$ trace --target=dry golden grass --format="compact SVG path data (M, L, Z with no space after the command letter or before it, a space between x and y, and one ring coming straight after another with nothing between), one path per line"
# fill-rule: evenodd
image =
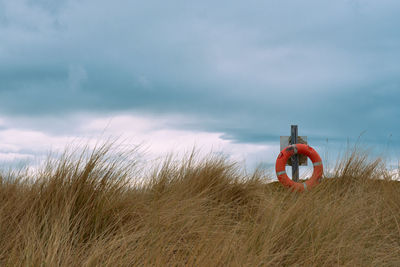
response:
M3 174L0 181L0 266L141 266L145 265L166 266L337 266L400 266L400 182L391 181L387 172L378 161L368 161L365 155L357 153L347 156L335 169L335 173L310 192L299 194L284 189L277 183L267 183L267 177L260 172L245 176L235 164L231 164L222 158L211 157L200 160L192 155L180 162L166 160L163 165L148 172L148 183L134 184L129 181L138 174L136 165L124 164L124 155L116 156L110 152L110 147L105 145L90 153L77 158L67 153L56 161L51 161L32 177L20 173Z

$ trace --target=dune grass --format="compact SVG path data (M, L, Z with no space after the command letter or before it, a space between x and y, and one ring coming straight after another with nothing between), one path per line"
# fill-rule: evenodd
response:
M15 173L3 174L0 180L0 266L141 266L145 265L166 266L357 266L400 266L400 183L392 179L379 160L369 161L365 154L354 152L340 161L329 179L323 179L322 183L308 193L291 193L278 183L268 183L266 175L259 171L252 174L244 174L237 165L229 162L222 157L208 157L200 159L193 154L180 161L169 158L160 166L148 166L145 182L135 183L131 180L143 175L135 164L126 164L123 154L116 156L109 145L104 145L91 152L86 151L81 155L66 153L57 160L50 161L34 174Z

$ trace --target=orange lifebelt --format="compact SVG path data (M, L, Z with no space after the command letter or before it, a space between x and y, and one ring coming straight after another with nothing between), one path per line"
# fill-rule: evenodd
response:
M277 176L279 181L285 186L290 188L294 191L306 191L310 189L318 183L322 177L323 171L323 166L322 161L320 157L316 151L311 147L305 144L294 144L296 145L291 145L282 150L278 156L275 167ZM301 154L305 155L310 158L312 162L314 167L313 174L310 179L302 183L295 182L290 179L286 173L286 164L289 158L295 154Z

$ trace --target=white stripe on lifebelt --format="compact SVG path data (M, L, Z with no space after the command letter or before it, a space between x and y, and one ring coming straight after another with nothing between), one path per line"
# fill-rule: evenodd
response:
M284 174L286 174L286 171L283 171L275 173L277 174L277 176Z
M322 165L322 164L321 160L320 162L316 162L312 164L315 166L319 166Z
M308 191L306 183L303 183L304 189L306 191Z

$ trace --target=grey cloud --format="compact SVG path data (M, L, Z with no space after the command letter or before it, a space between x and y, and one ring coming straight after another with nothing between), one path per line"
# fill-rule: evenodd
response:
M400 38L398 34L400 3L395 1L257 1L252 3L239 1L202 2L176 1L57 1L19 1L12 5L0 2L7 10L1 16L9 22L0 26L1 41L0 48L0 109L3 114L25 116L60 115L83 112L114 112L131 110L135 112L158 113L183 113L195 118L192 123L178 126L224 132L225 137L236 141L261 143L276 139L292 123L300 124L307 134L319 140L326 138L343 139L356 136L366 129L375 143L392 132L394 140L400 140L399 129L392 121L399 115L400 83L399 78ZM18 17L19 13L32 15L31 19Z
M51 14L56 14L62 11L63 8L65 8L69 1L65 0L59 0L55 1L51 0L29 0L25 2L27 3L27 5L31 7L34 7L42 9L50 13Z

